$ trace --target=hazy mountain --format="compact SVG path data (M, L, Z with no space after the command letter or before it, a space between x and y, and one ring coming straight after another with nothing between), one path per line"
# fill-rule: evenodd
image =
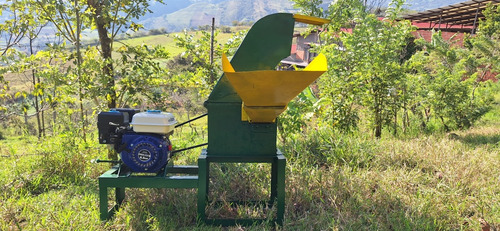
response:
M211 24L211 18L215 17L217 25L231 25L233 21L244 22L253 22L261 18L266 15L278 12L296 12L291 1L287 0L216 0L208 1L196 0L186 1L178 0L174 1L170 0L166 0L166 5L157 8L153 6L154 15L144 19L141 22L146 29L157 28L165 28L169 31L178 31L187 28L197 28L198 26ZM166 10L171 6L181 8L169 13L161 14L162 10ZM184 8L179 7L183 4L187 6L187 2L192 3Z
M293 2L289 0L164 0L165 4L153 3L151 9L153 13L149 14L142 18L140 22L144 25L146 29L163 28L170 32L177 31L187 28L196 28L199 26L211 24L211 18L215 17L216 21L216 25L231 25L233 21L244 22L253 22L268 14L279 12L298 12L293 7ZM408 0L405 7L412 10L421 11L441 7L466 1L464 0ZM390 0L369 0L367 1L387 6ZM323 5L327 6L333 0L325 0Z

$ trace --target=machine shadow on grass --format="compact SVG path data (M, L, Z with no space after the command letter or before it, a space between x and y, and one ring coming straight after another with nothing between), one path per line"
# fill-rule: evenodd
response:
M268 204L271 188L271 163L212 163L210 169L210 183L209 201L206 211L208 219L263 219L263 223L251 225L253 227L269 229L275 226L273 219L276 219L276 203ZM197 229L202 230L221 229L217 226L204 225L197 220L197 202L198 191L194 189L172 189L128 188L125 200L108 225L102 225L116 229L146 230L150 229L161 230L168 230ZM182 164L192 164L191 156L197 156L197 152L188 151L180 156ZM108 210L113 202L115 190L111 188L108 192ZM248 201L248 204L238 204L233 201ZM230 229L242 226L237 225L229 228ZM263 203L252 203L254 202L265 202Z
M141 230L178 230L183 227L191 227L196 226L196 205L197 193L195 189L139 189L135 188L129 190L123 205L115 215L114 221L110 228L122 229ZM122 227L121 224L126 224L131 227Z
M406 205L392 193L378 184L377 179L363 183L346 174L343 166L333 166L329 169L317 169L306 167L301 169L295 174L288 174L287 182L290 186L286 188L287 194L284 224L282 230L321 230L337 228L341 230L435 230L444 228L435 223L436 218L428 215L423 211ZM219 230L221 227L198 224L196 218L196 203L197 193L196 189L129 189L129 194L123 206L114 219L111 228L122 228L136 230L154 229L159 230ZM267 197L266 188L267 180L263 175L253 172L249 174L242 171L232 172L231 176L223 174L227 167L216 167L211 182L218 193L211 193L210 197L215 200L222 200L221 204L211 203L206 214L218 217L231 218L264 216L275 213L256 206L235 206L228 201L242 199L262 199ZM249 229L273 229L273 224L269 222L247 227ZM247 185L260 181L264 182L256 187L251 187L253 191L249 191ZM236 229L241 226L232 226L225 230ZM121 227L125 222L131 227ZM234 166L229 166L230 170L234 170Z
M276 227L273 223L276 212L275 204L270 205L266 203L269 199L271 182L269 175L271 168L270 164L247 163L243 164L229 163L217 163L212 165L211 170L209 199L210 203L206 209L206 213L209 219L213 218L232 219L264 219L269 221L258 223L250 227L267 230ZM111 228L124 228L120 225L126 223L130 226L125 229L142 230L154 229L163 230L219 230L220 227L201 224L197 221L197 189L128 189L126 199L120 209L115 215L111 224ZM249 203L238 204L234 201L244 201ZM241 226L237 225L228 227L229 230ZM111 198L115 191L111 190L108 193Z

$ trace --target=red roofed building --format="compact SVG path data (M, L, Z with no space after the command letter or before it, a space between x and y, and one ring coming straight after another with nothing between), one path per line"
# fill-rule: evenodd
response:
M442 35L445 40L448 40L453 37L452 41L456 42L456 44L462 46L465 34L474 34L477 29L478 24L480 20L485 18L482 12L490 2L495 5L500 3L500 0L472 0L455 4L448 6L407 15L402 18L411 21L413 25L418 28L414 35L423 38L427 41L431 41L432 31L441 31Z
M495 4L500 4L500 0L472 0L448 6L407 15L401 18L411 21L413 25L417 27L417 31L414 32L415 37L424 39L430 42L433 31L441 31L441 34L445 40L450 40L459 46L463 46L463 41L466 34L475 34L479 21L485 18L482 12L489 3ZM313 31L306 36L301 35L300 33L294 34L294 43L291 49L291 55L285 59L281 61L282 64L281 69L292 69L292 66L305 67L317 54L310 52L311 44L319 44L319 31ZM494 74L488 72L486 79L494 78ZM348 33L352 32L352 29L343 29ZM384 18L378 18L381 20Z

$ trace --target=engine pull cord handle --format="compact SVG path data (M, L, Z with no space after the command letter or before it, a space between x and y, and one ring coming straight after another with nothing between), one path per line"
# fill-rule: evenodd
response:
M175 126L175 128L179 127L191 122L201 118L208 115L208 113L201 115L192 119L181 123Z
M93 163L111 163L116 164L120 164L123 162L120 160L106 160L94 159L90 161Z

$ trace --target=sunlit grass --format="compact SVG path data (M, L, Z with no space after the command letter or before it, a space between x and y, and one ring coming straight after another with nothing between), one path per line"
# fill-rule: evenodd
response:
M320 128L310 130L305 134L298 135L285 144L278 145L287 157L286 178L286 201L284 226L278 229L291 230L481 230L481 218L498 229L500 222L500 167L500 131L498 114L500 109L497 105L476 127L447 134L416 135L402 139L388 135L378 140L365 133L342 134ZM11 137L0 141L0 230L204 230L220 230L220 228L196 223L197 189L127 189L127 196L120 210L111 220L104 222L99 221L97 177L109 168L109 164L94 164L90 161L96 158L107 159L106 146L97 144L96 136L85 145L71 133L40 139L29 136ZM214 165L211 174L211 198L218 200L258 199L267 198L269 191L269 164L238 164ZM175 149L207 142L206 117L177 129L171 138ZM223 204L219 207L211 205L206 213L212 216L233 217L255 217L266 216L267 210L250 206L236 207ZM195 165L202 148L198 148L177 154L173 160L176 164ZM254 230L267 230L272 228L268 223L244 228ZM187 114L180 112L175 115L179 122L188 120ZM242 230L237 225L226 230ZM115 197L110 191L110 199Z
M122 40L118 42L117 47L119 47L121 43L129 45L134 46L145 44L149 46L155 46L160 45L164 47L170 53L170 57L174 57L182 53L184 50L176 45L175 36L179 36L183 37L185 33L181 32L175 32L177 33L172 33L160 35L156 35L141 37ZM215 38L219 44L223 44L227 42L232 35L232 33L218 33L218 36ZM198 39L201 38L201 32L189 31L188 34L194 36L194 39Z

